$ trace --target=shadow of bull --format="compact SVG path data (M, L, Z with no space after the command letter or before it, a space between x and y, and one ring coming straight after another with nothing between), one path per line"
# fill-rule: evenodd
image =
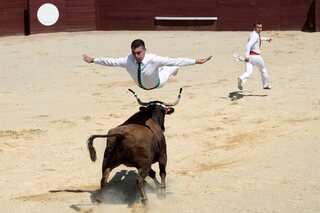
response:
M116 205L127 205L129 209L136 203L140 202L140 195L137 188L136 183L136 177L137 173L133 170L122 170L117 172L108 183L104 191L104 199L103 204ZM97 204L96 200L100 192L100 187L96 190L92 190L71 189L55 190L51 190L48 192L53 193L67 192L72 193L90 193L91 204ZM157 190L155 185L153 181L149 182L145 180L144 182L145 188L147 193L152 193L156 194ZM82 211L82 207L85 204L74 204L69 207L79 212Z

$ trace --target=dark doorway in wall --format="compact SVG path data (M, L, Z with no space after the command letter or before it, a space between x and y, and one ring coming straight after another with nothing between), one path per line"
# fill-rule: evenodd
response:
M29 14L29 10L24 10L24 32L26 36L30 35L30 27Z
M315 0L313 0L309 8L307 15L306 20L301 30L304 32L314 32L316 31L315 18Z

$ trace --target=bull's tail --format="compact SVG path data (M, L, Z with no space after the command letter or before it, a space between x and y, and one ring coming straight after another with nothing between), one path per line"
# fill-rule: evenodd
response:
M93 140L96 138L100 138L117 137L122 137L122 135L118 134L109 134L105 135L91 135L87 140L87 146L90 156L90 157L92 161L96 161L96 151L94 147L93 146Z
M96 151L94 147L93 146L93 140L98 137L105 138L109 137L107 136L109 135L94 135L90 136L87 140L87 146L90 156L90 157L92 161L96 161Z

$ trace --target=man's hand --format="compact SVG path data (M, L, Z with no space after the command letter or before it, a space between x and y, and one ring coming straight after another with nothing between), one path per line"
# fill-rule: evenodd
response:
M249 57L245 57L244 61L247 62L249 62Z
M213 57L211 56L209 56L209 57L201 59L197 59L195 63L198 64L202 64L208 61Z
M93 63L94 62L94 58L89 56L85 54L83 56L83 60L88 63Z
M267 41L270 43L272 40L270 37Z

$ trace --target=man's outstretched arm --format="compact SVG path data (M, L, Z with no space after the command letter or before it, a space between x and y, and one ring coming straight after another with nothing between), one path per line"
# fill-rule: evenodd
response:
M94 58L85 54L83 54L83 60L88 63L93 63L94 62Z
M195 62L195 64L202 64L208 61L213 57L211 56L209 56L209 57L201 59L197 59Z

